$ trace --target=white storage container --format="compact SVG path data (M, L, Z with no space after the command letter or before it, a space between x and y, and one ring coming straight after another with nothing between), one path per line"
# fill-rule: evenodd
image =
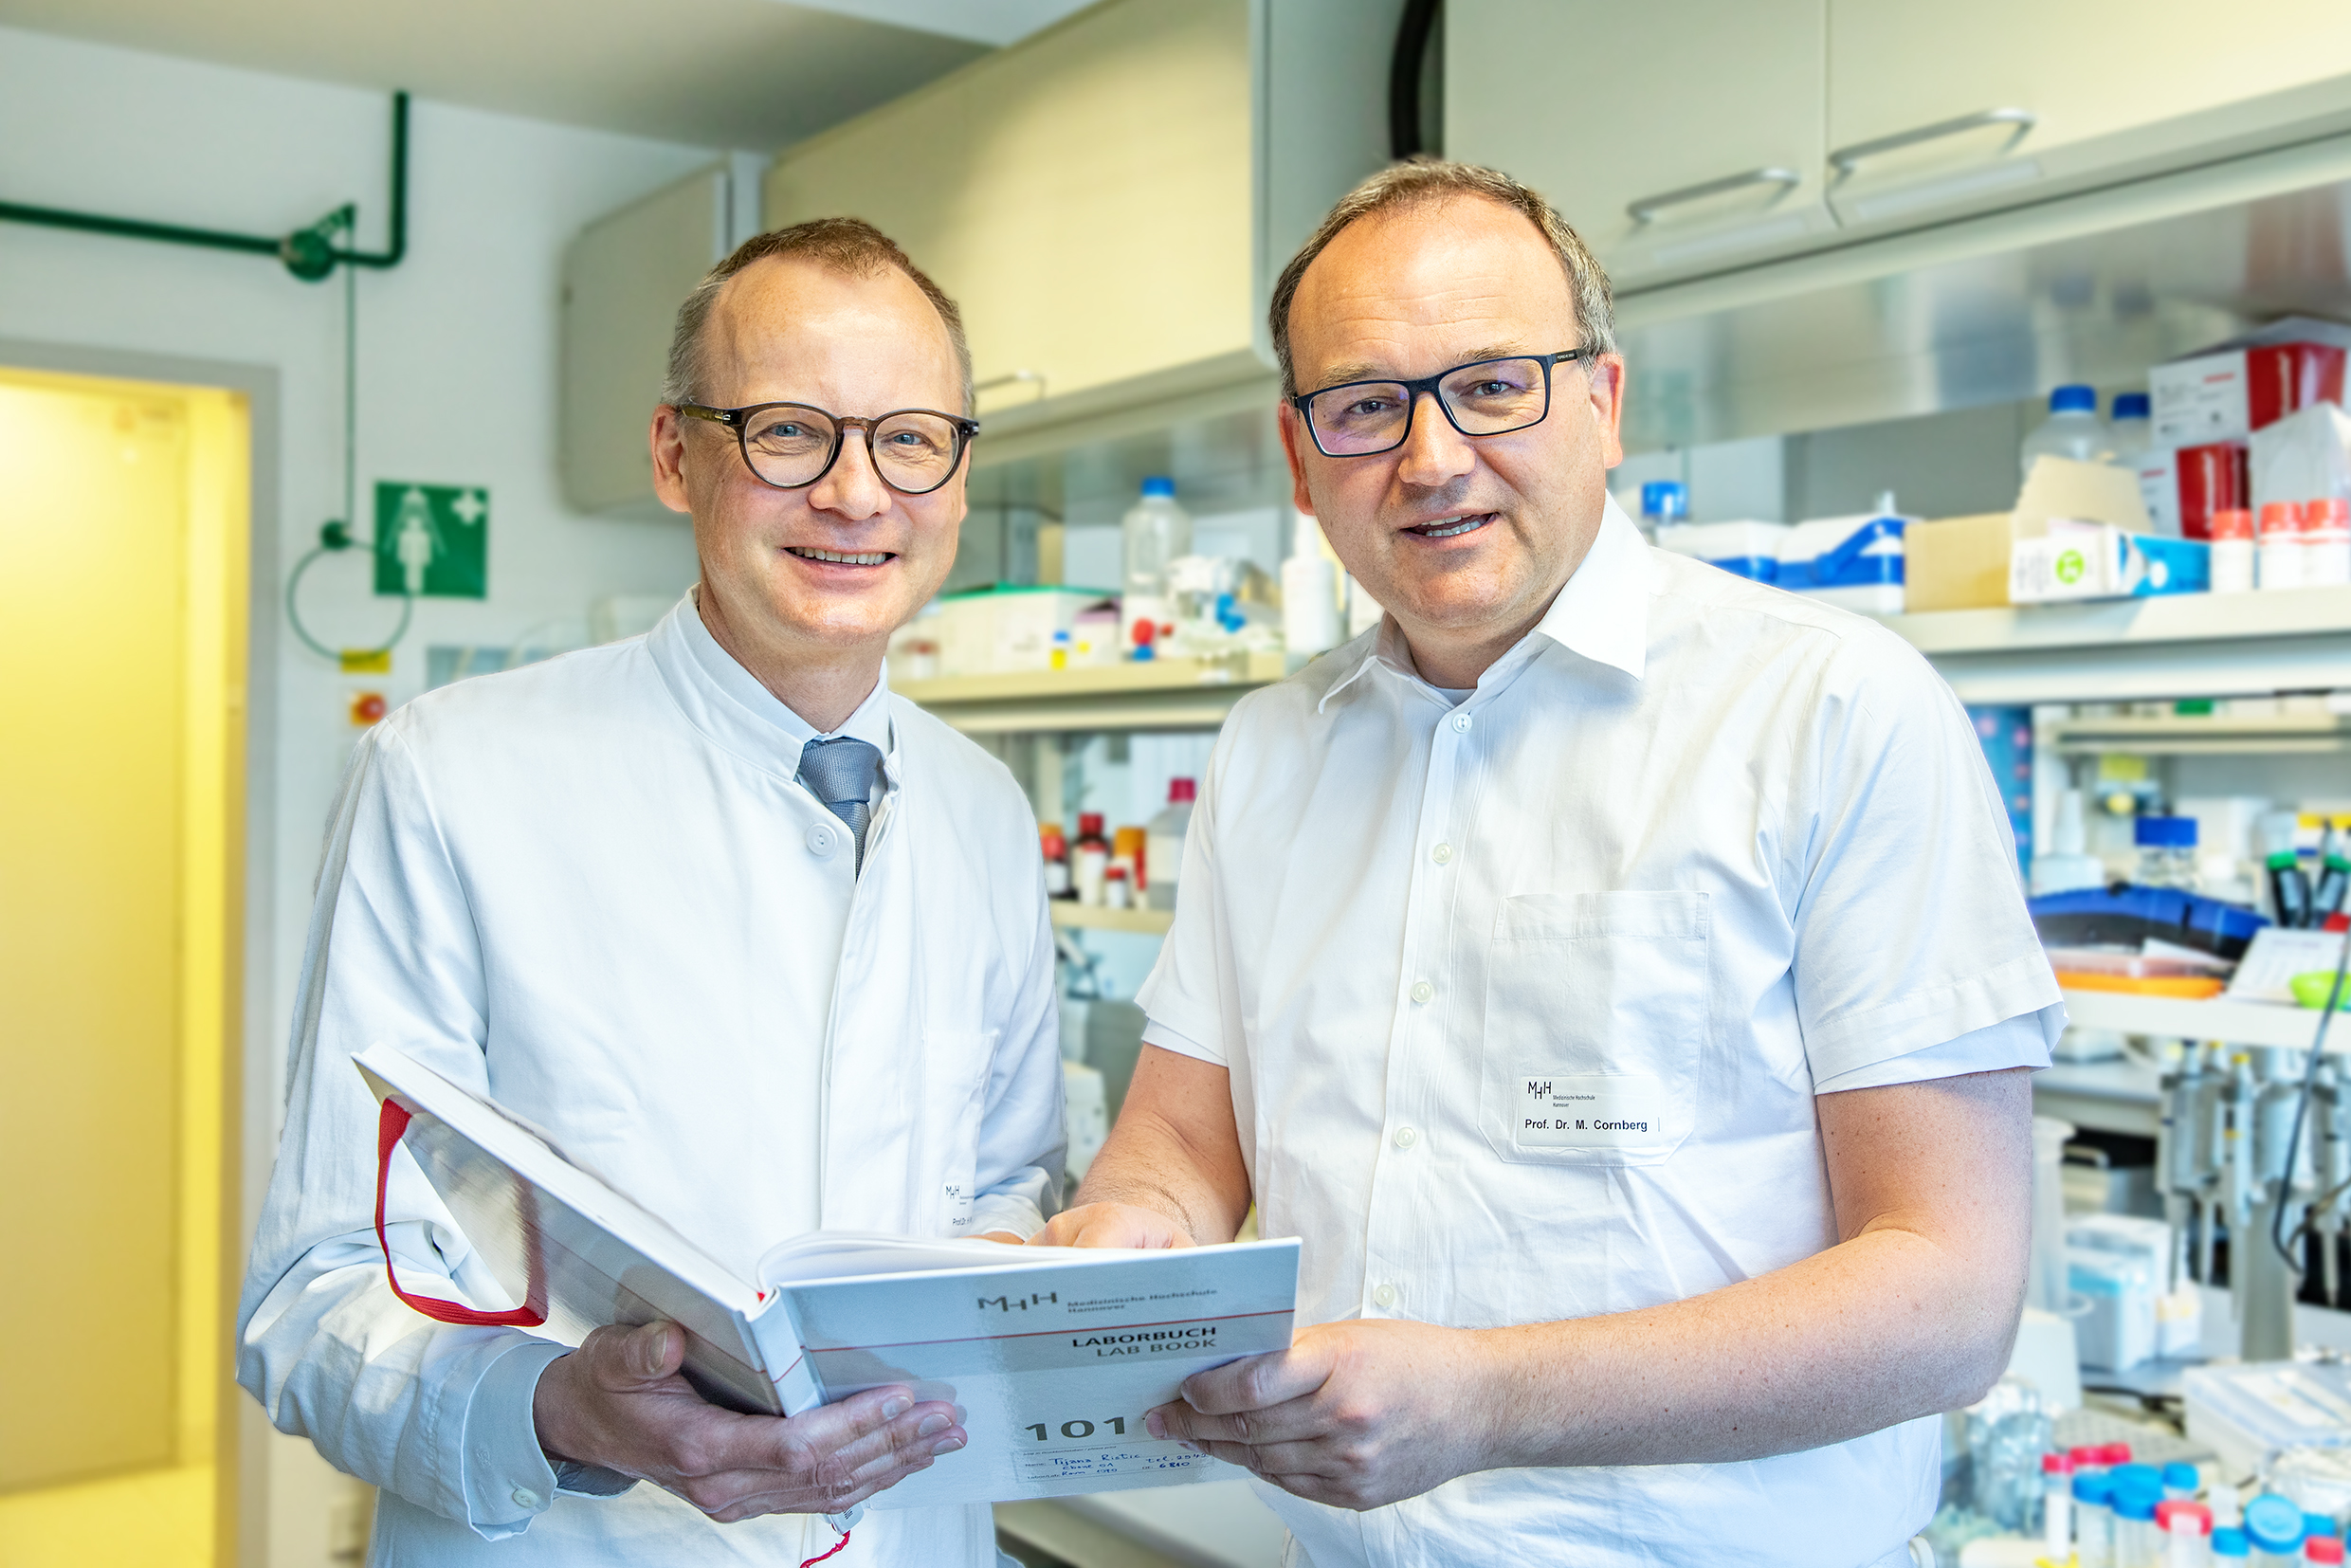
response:
M1697 558L1751 580L1768 583L1777 582L1782 542L1792 531L1787 525L1761 521L1733 521L1713 523L1660 525L1654 533L1657 547Z
M1904 574L1904 534L1909 520L1893 514L1876 513L1803 521L1788 529L1780 540L1777 586L1866 614L1889 615L1903 612Z
M1041 671L1052 668L1057 633L1070 633L1082 613L1105 604L1111 596L1100 591L1060 587L998 585L942 596L938 615L925 622L939 645L939 675L963 676ZM1060 646L1067 650L1071 641L1065 635Z

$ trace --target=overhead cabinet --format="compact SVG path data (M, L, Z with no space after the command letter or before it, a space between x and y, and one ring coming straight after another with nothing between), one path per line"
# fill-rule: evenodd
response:
M1449 0L1446 9L1446 152L1508 169L1547 193L1599 254L1619 287L1637 287L1736 269L1835 245L2097 189L2305 140L2351 135L2351 9L2337 0L2281 0L2190 17L2112 0L1984 0L1958 9L1900 0L1662 0L1631 9L1590 0Z

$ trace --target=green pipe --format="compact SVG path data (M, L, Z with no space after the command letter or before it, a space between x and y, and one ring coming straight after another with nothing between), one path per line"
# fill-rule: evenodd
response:
M275 256L297 277L313 283L329 277L337 264L390 268L403 261L407 245L409 122L409 95L401 90L393 95L390 243L381 253L335 246L331 235L353 228L356 209L342 206L305 228L282 236L254 235L0 201L0 220L136 239Z

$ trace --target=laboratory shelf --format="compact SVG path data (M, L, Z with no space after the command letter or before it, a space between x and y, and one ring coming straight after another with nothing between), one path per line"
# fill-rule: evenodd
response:
M2134 754L2150 756L2325 754L2351 748L2351 720L2331 712L2293 713L2268 715L2179 715L2067 720L2042 727L2038 739L2064 754Z
M2169 595L2139 599L1959 611L1884 617L1884 624L1923 651L1967 702L2000 703L2249 695L2351 687L2351 586L2269 592Z
M892 683L894 690L966 734L1065 731L1215 728L1243 694L1284 678L1289 668L1285 654L1273 650L1212 659L1174 659L1002 675L960 676Z
M1048 901L1051 924L1062 928L1109 930L1157 936L1165 934L1172 926L1173 911L1146 908L1118 908L1084 904L1066 900Z
M2307 1049L2320 1015L2313 1010L2256 1002L2231 1001L2223 997L2195 1000L2108 992L2066 990L2062 994L2070 1023L2077 1027L2167 1038L2223 1041L2230 1044ZM2329 1050L2351 1050L2351 1027L2339 1027L2329 1030Z

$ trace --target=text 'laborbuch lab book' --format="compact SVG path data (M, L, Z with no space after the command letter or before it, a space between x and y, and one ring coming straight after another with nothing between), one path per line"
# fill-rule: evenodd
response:
M972 1444L870 1501L880 1508L1009 1500L1187 1483L1238 1472L1144 1431L1143 1413L1171 1399L1193 1372L1290 1344L1298 1262L1295 1239L1169 1250L1023 1248L820 1231L779 1245L760 1259L757 1283L746 1281L598 1176L566 1158L543 1132L381 1043L355 1058L380 1104L377 1222L392 1160L404 1146L449 1210L461 1232L524 1305L500 1310L430 1300L393 1286L415 1308L444 1322L513 1324L574 1345L598 1325L669 1320L687 1334L686 1375L708 1398L740 1411L791 1415L884 1383L958 1404Z

